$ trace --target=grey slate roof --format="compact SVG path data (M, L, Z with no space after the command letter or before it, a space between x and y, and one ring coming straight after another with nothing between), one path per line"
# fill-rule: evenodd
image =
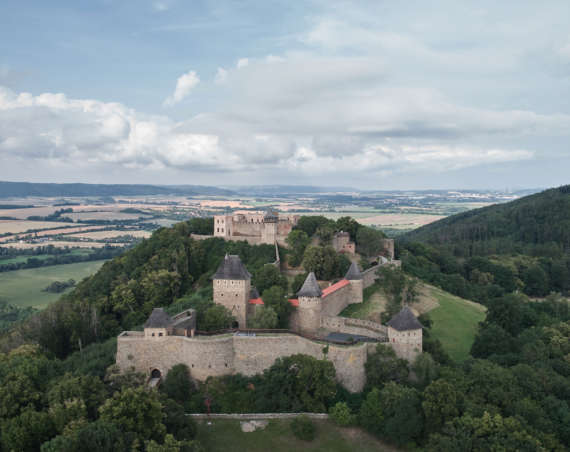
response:
M350 280L358 280L362 279L362 275L356 263L354 262L353 261L350 267L345 276L345 279Z
M212 279L245 280L251 279L251 274L247 270L238 255L227 255L227 253L225 257L218 268Z
M257 287L251 287L250 294L250 299L255 299L260 298L260 296L259 291L255 288Z
M319 297L323 294L317 282L316 276L315 276L314 272L310 272L301 288L297 293L297 297Z
M264 218L264 222L277 222L278 220L278 214L276 211L268 210L265 214Z
M163 308L154 308L151 314L147 320L144 325L145 328L163 328L167 327L173 323L172 318L165 312Z
M399 331L422 329L423 327L412 312L408 306L404 306L402 310L391 319L387 324L389 326Z

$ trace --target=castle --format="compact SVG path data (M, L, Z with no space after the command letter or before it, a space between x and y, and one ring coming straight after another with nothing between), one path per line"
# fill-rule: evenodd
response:
M203 381L208 377L238 373L254 375L271 366L277 358L300 353L331 361L335 367L337 380L350 391L361 391L365 383L365 365L369 350L375 349L375 342L383 342L392 347L398 356L412 362L422 350L422 326L407 306L385 325L374 322L337 316L348 304L363 303L363 289L371 285L377 277L376 272L380 264L363 272L353 263L344 278L322 289L313 272L308 275L296 298L288 300L295 308L290 318L289 331L277 330L257 334L251 331L243 332L247 327L248 320L264 302L251 284L251 276L237 255L226 255L213 277L213 302L225 306L235 318L234 330L229 333L210 335L196 334L199 328L192 310L185 311L171 318L162 308L155 308L144 326L144 332L126 331L117 336L117 364L122 371L132 368L156 378L164 376L173 365L180 363L188 364L193 378ZM335 341L330 339L331 333L353 338L362 338L372 342ZM326 344L328 350L325 357L323 349Z
M265 214L249 213L246 214L236 213L232 215L218 215L214 216L214 237L219 237L229 240L244 240L251 244L272 244L277 243L284 246L286 237L299 220L300 215L279 215L277 212L269 211Z
M264 214L256 213L235 213L231 215L214 215L214 226L213 237L217 237L232 241L246 241L251 244L277 244L287 248L286 238L301 217L297 215L282 215L274 211L269 211ZM331 245L337 252L356 256L356 246L349 233L344 231L338 231L332 236ZM394 261L394 239L383 239L383 249L381 253L387 259ZM206 239L213 236L192 234L193 238L200 240Z

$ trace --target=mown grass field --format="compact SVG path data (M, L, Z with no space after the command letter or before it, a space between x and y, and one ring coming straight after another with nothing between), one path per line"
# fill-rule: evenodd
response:
M90 262L85 262L44 267L6 272L0 273L0 300L22 307L32 306L38 308L42 308L59 298L62 294L43 292L42 290L54 281L65 281L73 278L77 283L84 278L95 273L102 265L106 261L94 261Z
M455 361L460 362L467 358L477 332L479 322L484 321L486 308L479 304L456 296L428 284L420 283L418 302L410 307L420 313L427 313L433 322L430 334L441 341L443 347ZM378 283L364 290L364 303L349 305L341 314L342 316L380 322L380 315L385 309L387 299Z
M468 356L476 334L478 329L478 323L484 320L486 308L481 305L461 298L437 288L431 287L432 293L440 305L429 312L429 316L433 322L431 333L434 337L440 340L444 349L448 352L452 359L458 362L464 361Z
M398 451L394 447L386 445L359 429L353 428L341 428L328 421L314 421L317 428L317 434L315 440L308 442L297 439L292 433L290 427L291 419L271 420L265 429L247 433L241 432L239 420L221 420L215 419L210 426L204 421L199 421L197 438L208 452L240 451L257 452L288 452L298 450L310 452L347 452Z

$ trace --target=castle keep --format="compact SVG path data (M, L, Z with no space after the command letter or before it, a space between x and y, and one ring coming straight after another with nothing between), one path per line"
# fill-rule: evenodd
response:
M422 327L407 306L385 325L374 322L337 316L349 305L363 302L363 289L375 282L378 265L362 273L354 262L344 278L334 284L321 288L314 273L309 273L296 298L288 300L295 309L291 316L289 331L274 330L260 334L239 333L247 327L248 319L263 302L256 290L251 285L251 276L237 255L226 255L212 277L214 302L225 306L236 319L233 330L223 334L200 335L194 310L186 310L171 318L162 308L155 308L144 326L144 332L126 331L119 335L117 345L117 364L123 371L132 368L155 378L163 377L175 364L184 363L190 368L193 378L204 381L207 377L239 373L250 376L264 371L279 358L301 353L320 359L324 359L323 348L328 345L327 359L335 365L337 381L351 391L361 391L365 383L365 365L369 349L373 350L378 342L383 342L392 347L398 356L412 362L422 350ZM338 341L330 339L333 334L361 338L364 342Z
M281 245L285 245L285 239L300 218L298 215L280 215L276 212L269 211L265 214L256 214L252 213L214 216L214 237L219 237L229 240L244 240L251 244L273 244L277 242Z

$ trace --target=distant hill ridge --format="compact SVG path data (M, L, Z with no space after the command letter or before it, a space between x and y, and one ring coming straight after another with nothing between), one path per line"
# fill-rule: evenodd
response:
M97 184L75 183L44 183L14 182L0 181L0 198L40 196L41 197L63 197L67 196L72 197L95 196L134 196L157 195L178 195L182 196L203 195L230 195L235 193L232 191L215 187L188 185L164 186L160 185L132 184Z
M570 252L570 184L527 196L507 203L494 205L457 214L421 227L402 236L401 240L405 242L417 241L446 247L457 255L470 255L515 252L529 252L532 248L538 255L542 254L541 248L554 247L565 253Z

